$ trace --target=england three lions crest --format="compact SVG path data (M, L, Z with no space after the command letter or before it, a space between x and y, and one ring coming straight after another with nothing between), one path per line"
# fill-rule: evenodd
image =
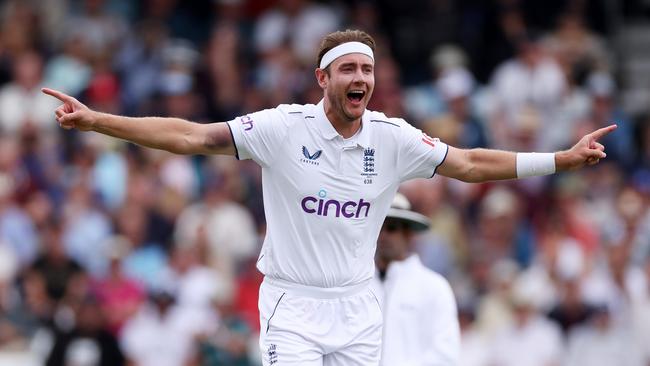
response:
M371 148L365 148L363 155L363 167L361 175L364 177L364 184L373 184L373 177L377 175L375 171L375 149Z

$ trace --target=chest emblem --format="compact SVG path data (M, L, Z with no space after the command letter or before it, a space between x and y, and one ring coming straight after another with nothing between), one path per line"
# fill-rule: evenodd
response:
M373 177L377 175L375 171L375 149L369 148L365 148L363 156L363 173L361 174L364 178L364 184L373 184Z

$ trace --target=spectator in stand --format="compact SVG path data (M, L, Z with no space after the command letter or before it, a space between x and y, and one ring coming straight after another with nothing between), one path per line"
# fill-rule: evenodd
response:
M482 124L472 113L470 102L470 98L473 93L474 84L474 80L470 73L464 68L453 68L443 72L439 77L436 83L446 109L446 113L432 120L427 121L423 127L431 136L440 136L446 140L450 141L455 145L467 148L487 147L488 143L484 128Z
M52 127L51 109L55 104L39 95L39 90L42 86L43 55L34 50L30 50L17 56L12 65L12 81L2 86L0 90L0 132L14 136L28 125L47 133L55 131Z
M124 325L136 312L144 301L146 295L142 285L126 276L123 269L123 260L131 249L128 239L118 236L108 239L114 242L106 246L110 252L107 255L110 261L109 268L107 275L94 281L93 286L93 292L105 318L105 327L114 335L118 336Z
M458 365L463 366L483 366L489 363L490 349L490 345L487 337L477 329L475 321L475 309L473 304L459 304L459 322L461 334L460 355L460 359Z
M156 284L151 286L148 291L148 300L141 305L137 313L127 322L120 336L120 343L128 363L146 366L170 366L189 365L197 356L197 350L195 340L199 335L212 332L216 325L216 319L206 322L205 318L191 309L185 308L176 303L176 293L175 284L169 279L160 279Z
M517 136L529 128L535 128L531 132L533 140L530 144L530 149L535 150L542 148L541 144L543 131L541 125L546 129L556 128L553 124L557 109L566 90L566 78L556 61L547 55L541 46L538 35L529 31L526 36L519 39L516 57L501 64L495 71L490 84L494 101L494 110L490 123L490 127L494 135L493 140L495 147L521 149L521 146L513 145L512 139L518 140ZM536 126L530 126L522 120L522 114L537 113L539 121Z
M79 176L72 184L67 193L67 199L62 208L64 224L63 240L66 248L66 255L72 257L91 274L97 276L104 276L108 270L108 259L104 256L98 256L96 252L106 253L110 250L104 246L110 244L108 240L112 230L110 219L102 211L98 206L90 184L86 181L89 177L89 171L92 167L92 161L91 150L88 150L89 154L85 154L86 161L81 161Z
M19 323L19 321L12 312L12 307L15 303L14 284L19 267L18 259L10 248L0 241L0 352L7 351L25 349L28 341L31 334L25 333Z
M201 251L199 246L174 246L170 262L171 271L170 275L176 284L177 288L177 303L181 306L185 307L199 313L207 313L211 311L212 307L212 301L217 291L222 288L232 288L233 284L229 279L224 278L217 272L205 264L207 258L201 255Z
M45 364L47 366L89 365L106 366L120 366L125 365L125 360L115 336L106 330L104 318L100 308L93 298L84 300L75 314L75 326L68 332L61 333L56 336L54 346Z
M124 236L129 242L131 249L128 254L123 260L123 269L128 278L138 281L143 287L147 288L154 285L168 269L168 255L159 244L155 243L147 242L145 237L147 220L146 211L139 203L129 202L123 205L116 215L116 225L117 233Z
M564 365L571 366L585 365L602 366L616 364L635 366L642 366L647 364L644 360L640 346L646 340L635 339L630 328L617 326L612 318L608 305L601 304L596 306L594 311L588 323L573 330L569 335L567 355Z
M235 277L238 263L254 255L258 244L255 224L251 215L242 205L238 203L231 190L231 183L238 180L237 171L224 169L210 172L204 190L202 200L185 208L178 219L176 226L175 239L179 246L196 246L201 239L201 235L205 236L205 246L208 264L227 280L232 281Z
M513 259L523 268L530 264L534 255L534 239L530 225L523 212L520 196L513 190L505 186L494 186L484 197L480 204L478 223L478 229L472 242L473 251L482 252L490 256L492 264L501 259Z
M232 286L223 283L214 294L213 299L214 312L219 315L219 325L211 332L199 336L199 359L202 365L219 366L252 366L256 364L255 360L258 352L255 342L256 334L252 330L248 323L235 306L236 305Z
M90 61L89 46L85 42L81 34L77 32L71 32L65 36L62 47L62 52L58 54L47 63L44 73L44 82L50 85L56 85L74 95L79 95L87 87L92 74L92 69L88 62Z
M562 293L560 302L553 308L549 314L549 318L556 322L561 328L565 336L568 336L571 331L577 327L585 324L590 318L595 311L594 307L582 300L580 289L580 284L579 279L565 279L560 284Z
M263 13L256 23L254 38L255 47L265 58L283 48L284 44L288 42L290 46L290 51L302 64L311 65L313 57L317 50L318 44L323 36L337 29L341 22L340 16L331 8L310 0L281 0L273 7Z
M650 343L642 341L649 339L650 335L650 250L645 255L645 262L643 266L643 270L645 275L645 288L641 296L633 300L631 313L632 319L633 338L636 340L642 340L640 347L646 364L650 362Z
M91 54L98 55L106 53L113 53L121 40L129 31L128 25L124 19L108 12L106 0L82 0L79 13L74 16L67 24L69 27L68 32L80 38Z
M31 270L45 281L48 295L54 302L62 300L68 289L70 282L77 276L81 276L85 275L85 271L78 262L68 257L62 240L63 230L61 223L52 220L47 226L41 229L41 243L43 251L31 266Z
M581 289L586 302L605 305L615 326L631 327L631 315L632 305L634 301L643 297L646 291L645 275L641 267L631 262L631 245L624 237L614 237L604 242L601 255L586 278Z
M607 155L613 161L617 163L628 171L634 158L634 151L629 147L633 146L633 127L625 114L616 103L616 85L612 76L608 72L602 71L597 71L589 75L586 82L586 87L587 91L591 97L591 113L582 121L577 125L574 134L575 137L582 132L592 128L609 124L610 121L615 121L619 127L615 132L602 141L608 145Z
M263 275L259 272L255 266L256 262L256 258L251 258L243 264L236 282L235 307L240 315L247 323L249 329L258 334L260 329L258 303L259 289L263 279Z
M17 256L21 266L26 266L30 264L38 254L38 233L33 221L21 206L14 200L15 190L14 174L12 175L0 172L0 240L4 242Z
M513 285L510 296L514 319L512 323L495 336L492 347L491 363L504 366L519 365L541 366L556 365L560 364L564 350L563 349L561 332L558 326L544 317L539 310L538 297L534 287L525 280L517 279Z
M589 29L585 23L585 19L578 12L568 12L558 17L556 27L545 37L541 41L544 48L550 52L564 70L565 74L569 75L576 70L587 72L595 70L611 70L611 60L605 42L596 33Z

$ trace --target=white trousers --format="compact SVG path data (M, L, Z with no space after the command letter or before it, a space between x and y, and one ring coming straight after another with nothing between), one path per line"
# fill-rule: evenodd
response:
M261 328L260 333L260 345L264 366L284 366L288 365L315 366L373 366L379 364L382 334L382 315L379 303L368 283L349 287L335 288L321 288L299 285L266 277L260 288L259 303Z

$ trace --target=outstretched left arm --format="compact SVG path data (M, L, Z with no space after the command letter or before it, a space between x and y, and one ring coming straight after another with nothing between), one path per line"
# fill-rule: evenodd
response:
M610 125L583 136L572 148L552 154L542 154L520 153L488 149L460 149L449 146L449 150L445 160L438 168L436 173L467 182L483 182L488 181L521 178L528 176L549 174L560 171L575 170L587 165L597 164L599 160L606 157L605 147L597 141L617 128L616 125Z

